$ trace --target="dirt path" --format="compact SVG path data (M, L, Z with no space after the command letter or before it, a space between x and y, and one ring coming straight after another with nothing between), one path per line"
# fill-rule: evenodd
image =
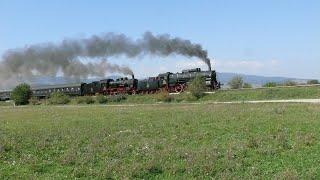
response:
M320 99L289 99L287 100L266 100L246 101L238 101L220 102L208 101L200 102L180 103L168 103L168 105L192 105L211 104L241 104L245 103L250 104L269 103L311 103L320 104ZM59 107L88 107L97 106L116 107L129 107L148 106L157 106L167 104L165 103L155 103L151 104L120 104L94 105L76 105L58 106Z
M244 101L235 101L223 102L207 101L199 102L171 103L163 103L143 104L115 104L95 105L62 105L52 106L55 107L72 108L91 107L104 107L102 106L109 107L131 107L148 106L152 106L171 105L194 105L209 104L207 105L214 104L250 104L269 103L303 103L320 104L320 99L288 99L286 100L264 100ZM14 106L0 106L0 108L11 108ZM17 106L14 108L18 108L29 107L31 106ZM36 106L39 107L41 106Z

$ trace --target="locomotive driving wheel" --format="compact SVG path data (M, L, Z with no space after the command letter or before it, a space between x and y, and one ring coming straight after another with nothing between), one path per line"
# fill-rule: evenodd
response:
M184 90L184 86L181 84L177 84L175 87L175 91L176 93L180 93Z

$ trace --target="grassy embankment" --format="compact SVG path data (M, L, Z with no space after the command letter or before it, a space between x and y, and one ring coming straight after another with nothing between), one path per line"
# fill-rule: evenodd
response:
M320 98L320 86L317 86L313 87L283 87L279 88L275 87L275 88L257 89L253 89L231 90L225 90L219 91L215 94L209 95L202 98L202 100L225 101L234 101L257 100L270 100L293 99L315 99Z
M320 98L320 86L316 87L294 87L280 88L258 89L253 89L231 90L220 90L212 94L208 94L202 98L197 101L213 101L217 102L236 101L260 100L270 100L293 99L315 99ZM157 102L156 95L144 95L142 96L128 96L126 100L122 102L130 103L152 103ZM172 95L174 98L173 102L179 102L188 101L188 94L183 93L178 95Z
M129 178L165 178L174 179L197 178L202 179L207 177L222 178L231 178L240 177L244 179L256 177L261 178L320 178L320 145L319 141L320 133L320 105L296 104L262 104L254 105L248 104L226 105L177 105L163 104L155 106L119 107L76 107L30 106L21 108L5 107L0 108L0 180L7 177L28 179L39 178L55 178L59 179L82 178L114 178L118 179Z

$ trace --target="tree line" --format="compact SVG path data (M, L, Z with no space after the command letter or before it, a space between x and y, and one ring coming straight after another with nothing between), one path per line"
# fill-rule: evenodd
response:
M241 76L235 76L228 82L228 86L232 89L252 88L252 84L245 82L243 77ZM274 82L268 82L261 86L264 87L269 87L286 86L294 86L298 85L298 83L294 81L290 80L280 83ZM308 80L306 84L311 85L316 84L320 84L319 81L320 80Z

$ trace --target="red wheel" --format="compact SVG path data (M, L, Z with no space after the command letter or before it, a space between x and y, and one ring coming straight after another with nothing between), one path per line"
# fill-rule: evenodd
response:
M184 88L182 84L177 84L175 87L175 92L177 93L181 93L182 92Z

